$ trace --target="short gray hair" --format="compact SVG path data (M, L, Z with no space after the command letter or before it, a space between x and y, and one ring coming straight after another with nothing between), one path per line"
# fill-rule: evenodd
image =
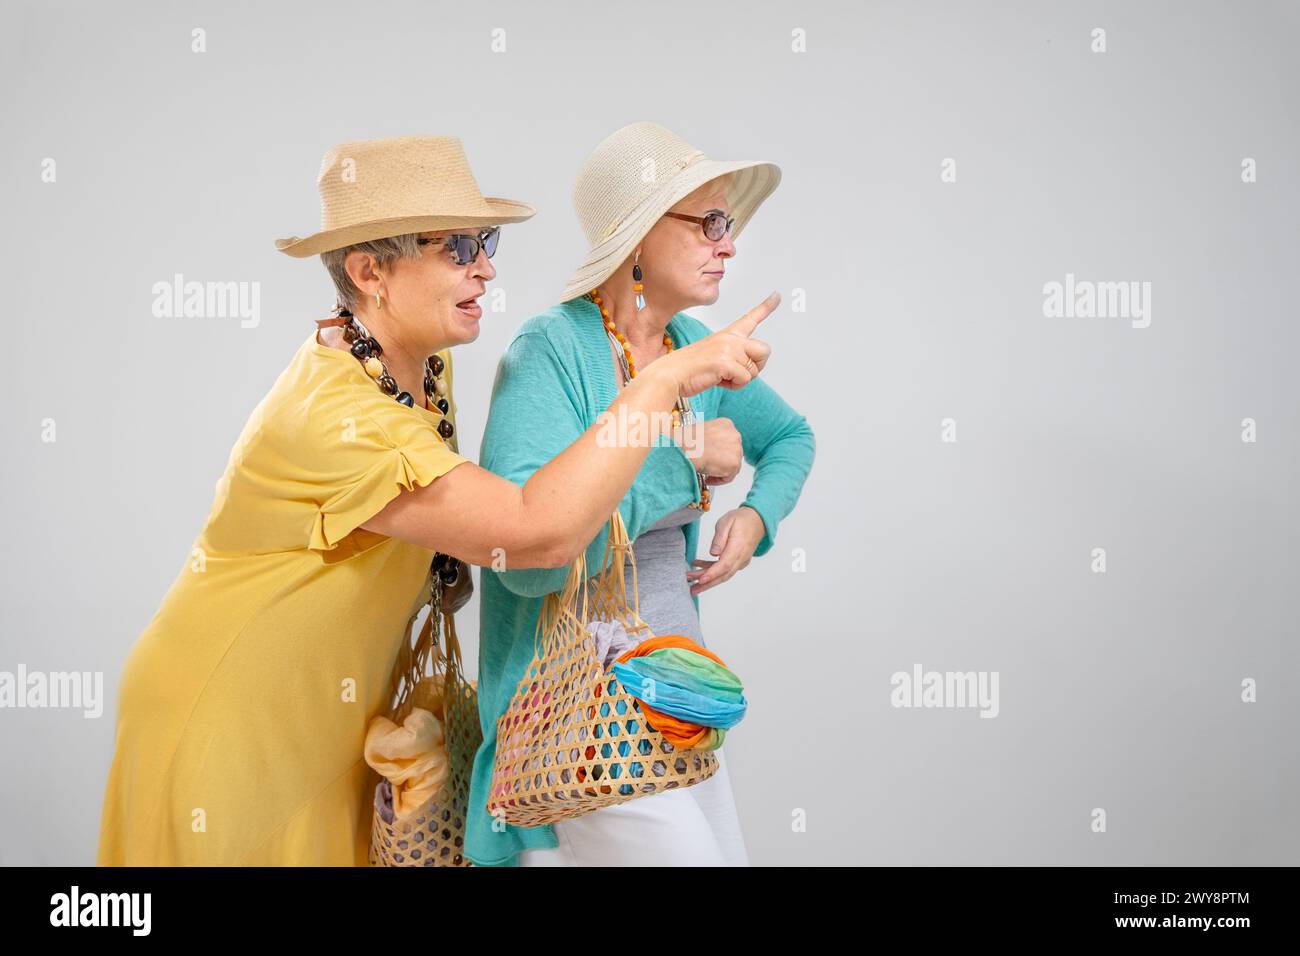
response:
M350 311L355 310L359 304L360 292L347 273L345 266L346 257L352 250L372 254L376 264L381 266L400 258L418 258L420 254L418 242L419 234L413 233L368 241L321 253L321 258L334 283L338 304Z

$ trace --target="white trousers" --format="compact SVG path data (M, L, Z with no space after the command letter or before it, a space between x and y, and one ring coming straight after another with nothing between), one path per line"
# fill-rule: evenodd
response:
M637 798L552 824L559 844L556 848L531 849L520 852L519 866L749 866L748 859L721 747L715 752L720 766L712 777L694 786Z

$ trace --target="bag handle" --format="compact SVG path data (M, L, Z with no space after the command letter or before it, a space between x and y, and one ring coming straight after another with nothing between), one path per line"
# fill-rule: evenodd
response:
M594 618L621 622L631 632L648 629L648 625L640 618L635 559L625 522L616 508L608 521L609 531L602 567L595 575L588 577L585 548L571 563L563 588L545 596L534 633L534 658L552 655L557 648L549 648L547 638L560 639L568 632L578 636L567 643L574 646L586 637L586 623ZM628 606L626 565L631 566L631 587L632 607ZM566 619L577 626L567 629L560 626Z
M446 720L446 703L451 676L463 674L462 654L454 622L454 615L442 608L442 582L434 575L428 605L430 610L415 641L410 641L410 629L414 622L414 616L407 627L407 639L403 641L390 678L390 702L388 717L400 724L409 713L412 702L411 696L416 686L423 678L441 673L444 678L444 712L438 718ZM443 635L445 650L439 645L438 634L439 629Z
M639 615L639 592L635 557L627 529L620 513L616 510L611 517L609 537L603 566L597 579L596 606L594 616L604 615L608 620L621 620L629 630L639 630L647 627ZM628 603L627 566L631 568L631 607Z

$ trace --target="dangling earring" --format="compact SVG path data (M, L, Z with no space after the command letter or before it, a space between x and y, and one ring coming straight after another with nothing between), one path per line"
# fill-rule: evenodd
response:
M636 294L635 302L637 311L644 310L646 306L642 285L643 274L639 262L639 249L636 253L632 274L634 282L633 290Z
M378 291L375 293L376 307L377 311L382 309L382 300L379 292Z

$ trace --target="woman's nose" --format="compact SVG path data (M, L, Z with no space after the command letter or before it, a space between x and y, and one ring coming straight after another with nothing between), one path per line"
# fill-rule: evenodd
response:
M489 281L495 277L496 271L490 259L488 258L485 250L480 248L478 255L473 262L471 266L471 274L475 277L480 277L487 281Z
M720 257L725 258L734 256L735 252L735 247L729 232L717 243L715 250L715 254Z

